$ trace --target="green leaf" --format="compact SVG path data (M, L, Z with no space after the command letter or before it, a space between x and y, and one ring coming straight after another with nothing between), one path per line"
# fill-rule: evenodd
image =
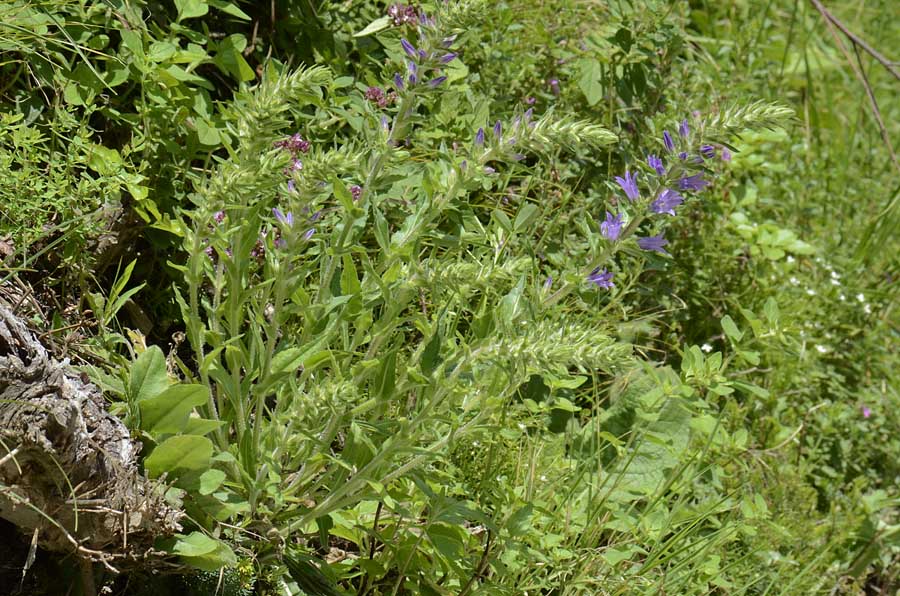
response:
M390 23L390 17L384 16L373 21L362 30L354 34L353 37L362 37L371 35L387 28Z
M436 329L434 334L426 346L421 357L420 362L422 370L427 374L433 372L440 362L440 358L439 354L442 341L440 330Z
M721 325L726 335L735 342L741 341L743 334L738 328L734 321L729 315L725 315L721 320Z
M174 540L168 542L163 545L163 549L174 554L181 556L198 556L207 554L216 551L218 541L200 532L195 531L188 535L175 534Z
M141 417L141 428L153 435L172 434L184 432L188 419L193 408L208 402L208 389L202 385L180 384L172 386L155 396L139 402Z
M178 48L175 44L169 41L156 41L150 45L147 55L147 57L151 62L160 63L166 61L174 55Z
M222 138L218 129L214 125L203 119L197 119L195 123L199 142L203 145L211 147L220 145L222 141Z
M208 6L206 0L174 0L178 13L178 22L186 19L200 17L206 15L208 11Z
M246 82L256 79L256 74L243 57L243 51L247 45L247 40L242 34L232 34L219 43L213 61L222 71L228 73L239 82Z
M91 148L88 166L97 173L104 176L113 176L122 170L123 164L122 158L117 150L94 144Z
M210 469L201 474L200 478L199 493L202 495L209 495L216 491L221 486L227 476L223 471L215 469Z
M590 106L596 105L603 97L603 87L601 83L602 73L602 66L597 60L591 59L582 59L579 63L580 76L578 81L579 87L584 94L587 101Z
M189 417L182 434L199 435L205 435L223 426L225 422L196 417Z
M188 535L178 535L163 542L161 548L167 551L180 556L185 563L194 567L208 571L214 571L226 566L231 566L237 564L237 559L231 548L223 542L210 537L200 532L193 532Z
M224 13L245 21L250 21L251 17L240 9L236 4L222 0L207 0L209 5Z
M156 346L152 346L139 356L137 360L133 363L129 378L128 389L128 395L133 402L139 402L162 393L169 385L169 380L166 368L166 360L160 348Z
M512 537L520 536L525 534L532 530L530 521L533 514L533 506L529 504L522 507L513 514L506 523L506 527Z
M150 478L156 478L166 473L176 477L192 472L202 472L209 468L214 446L211 441L205 437L193 435L182 435L169 438L156 447L150 455L144 461L145 468Z
M360 292L361 286L358 278L358 274L351 254L343 254L343 266L341 276L341 290L343 295L354 295Z
M532 203L526 203L519 211L516 216L514 226L515 231L520 232L525 230L538 216L540 211L538 207Z

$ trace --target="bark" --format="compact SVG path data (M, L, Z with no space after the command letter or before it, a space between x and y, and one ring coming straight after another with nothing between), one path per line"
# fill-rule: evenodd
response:
M67 360L56 362L14 314L0 304L0 516L15 524L30 537L37 530L39 547L54 551L76 551L82 558L107 563L143 559L151 552L154 539L178 531L182 513L164 502L164 486L144 478L137 465L140 443L132 439L125 425L107 411L100 390L69 369Z

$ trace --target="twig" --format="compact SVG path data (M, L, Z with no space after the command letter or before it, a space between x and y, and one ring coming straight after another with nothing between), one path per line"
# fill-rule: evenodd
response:
M880 63L896 78L900 81L900 72L894 67L893 63L852 32L838 19L825 8L819 0L810 0L815 8L821 13L824 18L836 27L842 32L856 45L864 50L873 57Z
M817 0L811 0L816 9L821 13L838 47L843 54L854 73L864 87L883 140L888 150L890 158L895 168L900 172L900 167L883 120L873 91L863 70L857 48L861 47L888 69L900 81L900 72L896 71L888 60L877 52L862 40L853 34ZM839 28L854 44L854 49L859 65L856 64L849 54L843 42L834 29Z
M458 596L467 596L472 589L472 587L477 580L483 575L488 566L490 550L492 541L492 534L490 530L487 530L485 544L481 558L473 574L465 585L460 591Z

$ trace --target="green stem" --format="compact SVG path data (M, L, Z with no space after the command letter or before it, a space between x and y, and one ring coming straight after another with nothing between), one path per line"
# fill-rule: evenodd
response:
M642 215L634 218L629 224L621 235L619 240L614 243L609 244L593 262L586 268L586 273L580 276L578 282L566 281L561 288L544 300L543 305L545 308L549 308L571 293L581 284L583 279L597 268L602 265L618 251L621 244L630 237L645 218L646 216Z

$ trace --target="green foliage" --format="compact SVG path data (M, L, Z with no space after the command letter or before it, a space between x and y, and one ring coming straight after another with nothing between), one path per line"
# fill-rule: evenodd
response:
M896 588L900 385L895 348L897 182L879 133L858 110L864 91L846 83L832 40L803 3L743 1L729 4L468 2L422 4L407 20L375 3L244 3L180 0L166 7L150 2L13 2L2 11L4 137L0 242L11 242L22 267L47 267L38 258L100 280L109 259L81 258L112 225L133 222L133 242L107 290L84 293L99 328L90 350L115 367L90 371L113 400L111 408L143 443L142 467L189 516L183 532L157 545L187 565L214 573L226 592L314 594L815 594ZM137 303L149 305L163 330L177 332L167 352L160 329L147 339L124 319ZM890 38L897 22L861 6L852 24L881 42ZM870 80L893 139L900 138L888 78L872 71ZM653 206L666 187L684 193L674 217ZM626 199L615 180L625 170L638 175L639 196ZM615 239L598 227L607 213L625 216ZM666 253L643 250L637 240L664 234ZM614 276L610 289L585 279L602 269ZM711 184L695 191L680 180L695 173ZM196 594L210 590L213 575L196 575ZM646 160L649 153L664 158L664 175Z

